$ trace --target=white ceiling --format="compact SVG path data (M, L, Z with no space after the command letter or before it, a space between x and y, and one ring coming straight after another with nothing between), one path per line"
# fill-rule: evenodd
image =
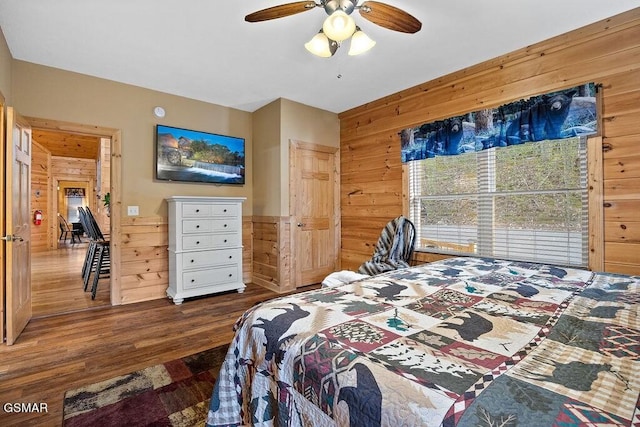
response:
M321 7L288 17L257 23L245 23L244 16L257 10L293 1L283 0L0 0L0 24L13 58L130 84L251 112L280 97L338 113L432 79L639 6L637 0L379 0L409 12L423 23L422 30L412 36L378 27L354 13L355 22L378 44L370 51L356 58L347 55L348 46L342 46L333 58L318 58L307 52L303 45L319 30L326 15Z

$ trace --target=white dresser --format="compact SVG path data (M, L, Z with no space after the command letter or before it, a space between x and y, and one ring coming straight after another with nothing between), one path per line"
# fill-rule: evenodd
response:
M168 198L169 242L169 286L166 294L177 304L181 304L185 298L233 290L243 292L245 288L242 278L242 203L247 199L243 197L207 197L173 196Z

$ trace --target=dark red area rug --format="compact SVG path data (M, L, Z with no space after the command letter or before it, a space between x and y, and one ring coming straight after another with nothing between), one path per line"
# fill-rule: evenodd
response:
M153 366L125 375L66 392L64 400L63 418L64 426L186 426L204 425L214 384L228 349L228 345L223 345L184 358Z

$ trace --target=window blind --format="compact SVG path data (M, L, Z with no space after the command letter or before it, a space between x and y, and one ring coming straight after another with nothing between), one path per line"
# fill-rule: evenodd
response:
M588 261L588 221L586 138L544 141L467 153L454 156L442 156L410 162L410 217L416 226L418 237L418 248L453 254L472 254L491 257L585 267Z

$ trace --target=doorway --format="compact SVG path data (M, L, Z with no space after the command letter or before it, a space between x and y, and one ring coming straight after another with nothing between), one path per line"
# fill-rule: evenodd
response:
M120 230L121 184L121 133L119 129L37 118L19 116L24 122L24 129L28 131L29 146L31 144L32 129L47 130L99 137L110 139L110 169L108 173L110 184L110 224L109 228L110 240L110 286L108 286L111 305L121 304L120 274L121 244ZM7 333L6 339L7 345L13 344L32 316L31 305L31 250L26 252L28 262L17 265L25 268L25 274L16 279L11 268L16 261L11 250L2 245L0 249L0 277L2 281L0 288L0 301L3 311L0 322L0 334L3 341L6 337L2 333L5 329L4 319L7 318L6 327L18 320L13 306L28 298L28 315L21 328L12 327L12 334ZM20 230L14 230L12 219L14 215L6 215L6 209L13 208L12 201L19 196L13 186L13 181L3 180L5 173L9 174L13 161L0 149L0 182L5 191L2 199L3 209L0 209L0 226L3 232L3 240L31 243L31 222L42 222L44 212L29 212L33 198L37 200L43 193L31 181L29 173L24 181L30 184L22 186L32 194L26 194L17 206L22 207L27 212L24 217L27 233L20 234ZM16 132L13 118L20 115L10 107L6 107L7 123L12 122L11 131L4 132L5 103L0 93L0 140L3 146L10 141L8 135L5 142L5 134L14 136ZM52 226L40 227L39 231L55 230L52 221L46 221ZM28 161L30 166L33 146L29 148ZM49 195L51 191L49 182L45 180L45 186ZM50 214L52 209L49 203L43 203ZM23 293L16 297L14 289ZM51 242L53 238L46 237L45 242ZM47 164L46 170L52 165ZM11 236L6 234L8 229Z
M46 184L38 191L32 183L32 193L47 194L47 218L46 249L33 253L32 266L34 318L118 304L119 290L117 282L119 251L112 250L110 277L100 279L95 300L91 300L90 283L86 292L81 274L89 239L85 236L80 237L81 242L72 242L68 239L61 239L57 216L61 208L65 211L64 189L70 187L69 194L78 193L80 188L84 188L86 201L104 234L110 235L120 217L119 213L111 214L103 202L105 195L109 194L112 205L120 199L120 179L112 179L120 172L120 130L114 129L27 117L32 126L34 136L33 141L49 154L51 159L63 159L59 162L52 161L40 170L48 169ZM83 171L90 163L94 164L92 173Z
M32 163L31 208L42 212L43 223L32 226L31 278L32 284L32 311L35 318L111 305L109 277L101 278L95 298L91 299L91 286L87 286L81 273L90 241L79 220L78 207L89 208L96 218L101 230L106 234L110 228L109 219L101 198L110 191L110 139L93 135L32 127L33 155Z

